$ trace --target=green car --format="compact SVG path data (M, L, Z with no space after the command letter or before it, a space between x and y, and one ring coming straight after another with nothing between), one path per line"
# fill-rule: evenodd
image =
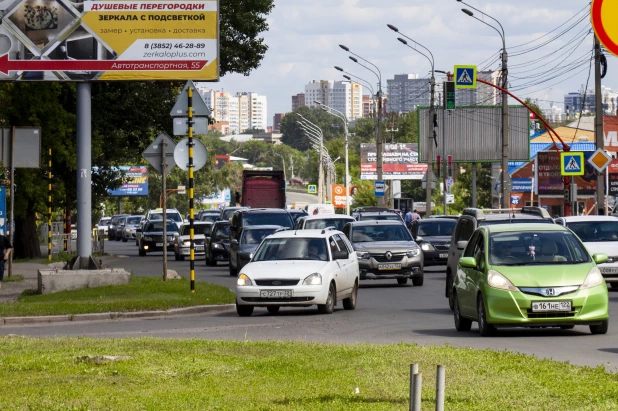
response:
M493 335L498 327L558 327L569 330L576 325L589 325L592 334L607 334L609 320L607 287L599 270L596 265L607 261L607 254L590 255L578 237L565 227L557 225L531 224L504 224L479 227L468 242L460 241L456 247L465 250L460 260L453 286L455 327L459 331L469 331L473 321L478 321L480 335L485 336Z

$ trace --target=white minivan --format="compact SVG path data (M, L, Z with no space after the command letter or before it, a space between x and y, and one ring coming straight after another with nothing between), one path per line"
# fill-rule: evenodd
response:
M183 224L184 220L180 212L176 209L166 209L166 219L174 221L179 229ZM144 219L144 221L158 220L162 220L163 216L163 211L160 207L156 209L153 209L148 211Z

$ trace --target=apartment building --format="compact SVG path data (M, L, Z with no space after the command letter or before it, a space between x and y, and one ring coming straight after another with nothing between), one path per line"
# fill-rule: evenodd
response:
M256 129L267 130L267 98L256 93L252 92L244 92L233 94L222 91L217 91L197 86L197 90L204 100L207 106L212 109L212 114L217 122L226 122L230 126L224 129L230 134L240 133L248 129Z
M315 80L305 85L305 94L304 92L305 105L309 107L317 107L316 101L345 114L346 118L350 121L363 117L363 89L361 85L350 81Z

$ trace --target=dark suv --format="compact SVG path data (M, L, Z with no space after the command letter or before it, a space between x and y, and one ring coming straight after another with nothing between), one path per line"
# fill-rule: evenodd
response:
M469 208L465 209L457 221L451 240L448 253L447 271L445 289L445 295L449 300L449 306L453 310L454 304L452 295L453 277L457 272L459 260L471 236L479 226L499 224L530 223L542 223L555 224L547 210L539 207L526 206L520 209L487 209Z
M234 239L239 240L243 227L258 225L274 225L292 229L294 228L294 223L292 218L286 210L274 208L251 208L253 209L238 210L235 212L232 218L230 230L230 240Z
M120 238L120 235L117 236L117 229L120 219L129 215L130 214L116 214L118 215L113 215L110 221L108 229L108 240L113 241L115 241L117 237Z

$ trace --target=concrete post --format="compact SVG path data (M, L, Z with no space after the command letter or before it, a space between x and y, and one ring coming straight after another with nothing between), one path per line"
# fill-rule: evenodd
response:
M92 246L91 243L91 225L92 215L91 192L91 84L88 82L77 83L77 250L78 260L82 260L81 267L74 268L87 268L91 255Z

